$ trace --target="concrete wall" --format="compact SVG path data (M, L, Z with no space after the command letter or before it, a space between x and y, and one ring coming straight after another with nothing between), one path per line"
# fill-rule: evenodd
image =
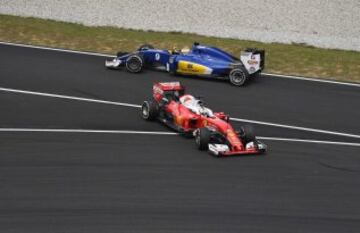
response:
M150 30L194 32L200 34L254 40L266 42L305 43L319 47L330 48L336 48L360 51L360 0L196 0L80 0L0 0L0 14L6 14L38 17L65 21L82 23L86 25L108 25L129 28Z

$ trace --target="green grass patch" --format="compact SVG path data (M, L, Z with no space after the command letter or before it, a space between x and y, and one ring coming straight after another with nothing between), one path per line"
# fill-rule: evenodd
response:
M190 46L195 41L202 43L219 47L237 56L239 56L241 50L247 47L254 47L266 50L266 72L291 75L297 75L330 79L334 79L342 81L360 82L360 52L331 49L323 49L301 44L259 43L261 42L232 39L228 39L204 36L193 34L177 32L161 32L134 30L111 27L90 27L79 24L61 22L50 20L4 15L0 15L0 41L12 42L61 48L114 54L118 51L132 51L142 44L148 43L153 45L158 48L168 49L175 47L181 48L185 46Z

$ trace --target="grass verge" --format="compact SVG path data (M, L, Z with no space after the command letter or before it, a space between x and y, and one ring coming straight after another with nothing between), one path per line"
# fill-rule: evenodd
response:
M360 82L360 52L317 48L301 44L259 43L261 42L232 39L228 39L204 36L193 34L174 32L163 32L145 31L126 29L111 27L90 27L78 24L33 18L4 15L0 15L0 41L12 42L53 47L97 52L114 54L118 51L132 51L142 44L148 43L160 48L168 49L175 46L179 48L186 46L190 46L194 41L219 47L239 57L240 50L247 47L254 47L261 48L266 50L266 72L291 75L298 75L312 77L331 79L342 81Z

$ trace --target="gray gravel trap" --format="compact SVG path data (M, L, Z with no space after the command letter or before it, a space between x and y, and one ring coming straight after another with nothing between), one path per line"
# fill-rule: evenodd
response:
M105 0L101 1L93 0L0 0L0 14L6 14L37 17L99 26L107 25L128 28L148 30L193 32L198 34L260 41L264 42L303 43L325 48L335 48L360 51L360 0L354 0L226 0L142 0L135 1L129 0Z

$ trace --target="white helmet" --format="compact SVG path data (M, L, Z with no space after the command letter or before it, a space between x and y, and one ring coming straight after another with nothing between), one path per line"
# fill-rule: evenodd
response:
M195 102L195 98L191 95L184 95L180 98L180 102L185 105L193 102L194 100Z

